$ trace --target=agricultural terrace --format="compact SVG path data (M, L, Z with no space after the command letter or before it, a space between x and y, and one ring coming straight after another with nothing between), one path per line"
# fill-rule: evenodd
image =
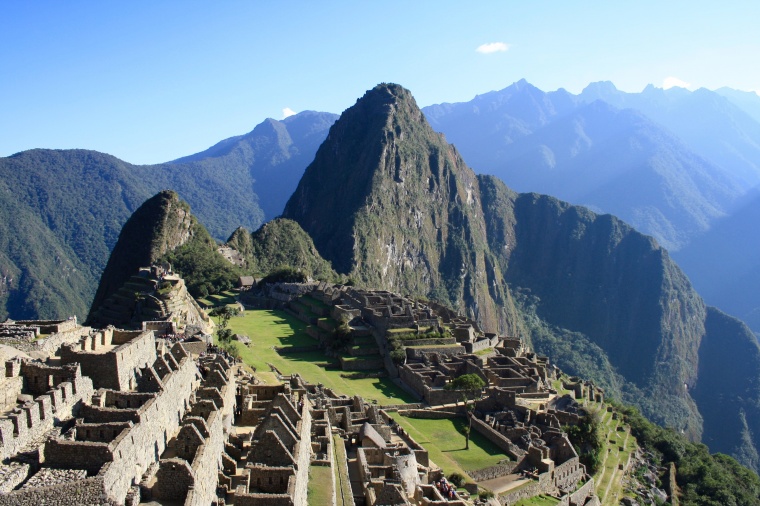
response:
M637 448L635 437L630 434L630 428L613 416L613 412L605 411L602 416L601 429L605 436L605 445L602 465L594 476L598 496L603 504L618 504L624 496L622 481L624 471L628 466L631 455ZM633 494L628 496L634 498Z
M351 396L358 395L369 401L384 405L415 402L414 398L387 378L363 378L357 379L346 377L352 375L341 370L336 360L325 356L321 351L281 354L273 348L278 347L312 346L318 343L305 332L306 324L282 310L246 310L244 315L232 318L228 326L234 333L246 335L251 338L251 346L239 345L242 360L247 364L256 368L258 377L269 383L277 382L275 376L269 372L271 364L284 375L297 373L311 383L320 383L340 394Z

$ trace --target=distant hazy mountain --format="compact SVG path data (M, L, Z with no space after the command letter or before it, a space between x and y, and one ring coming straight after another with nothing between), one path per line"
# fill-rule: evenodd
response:
M640 93L627 93L617 90L612 83L591 83L579 96L582 101L589 102L600 99L616 107L636 109L668 129L683 140L693 151L737 177L745 190L760 183L760 122L722 95L703 88L692 92L679 87L666 90L649 85Z
M225 140L206 151L171 163L145 166L133 165L106 154L84 150L30 150L0 160L0 318L51 318L75 314L83 318L86 314L102 271L124 223L143 201L163 189L173 189L192 206L194 212L214 237L224 241L239 225L255 230L267 219L278 215L336 116L326 113L305 112L282 121L267 120L246 135Z
M760 122L760 96L754 92L741 91L726 87L715 90L716 93L726 98L735 105L752 117L755 121Z
M760 332L760 239L760 191L753 191L748 194L734 212L729 216L717 221L708 232L673 255L692 280L695 286L709 303L721 308L746 322L756 332Z
M339 116L330 113L306 111L280 121L268 118L246 135L229 138L220 142L203 152L176 160L172 164L194 162L201 165L242 167L248 169L254 192L258 197L258 203L264 214L264 221L270 220L281 214L287 200L294 190L306 166L311 162L317 149L325 138L330 127ZM220 239L215 230L211 232ZM222 235L226 237L231 230ZM250 224L241 222L245 227Z
M712 221L724 215L743 190L743 183L733 172L713 163L696 153L687 143L637 110L619 108L627 97L610 84L600 83L590 86L579 98L561 90L547 94L522 80L501 91L480 95L468 103L433 106L423 109L433 128L443 132L462 153L465 159L481 173L495 174L518 191L533 191L550 194L565 200L619 216L640 230L656 237L660 243L671 249L677 249L707 229Z

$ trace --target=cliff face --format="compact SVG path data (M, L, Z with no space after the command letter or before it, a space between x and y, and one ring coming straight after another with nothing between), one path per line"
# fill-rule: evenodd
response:
M704 416L704 442L714 451L719 451L732 455L743 464L756 471L760 470L760 458L758 454L760 431L760 349L755 336L746 325L714 308L708 307L705 323L706 332L699 350L698 380L691 393Z
M112 252L102 276L90 310L91 315L104 301L121 287L141 267L151 265L165 255L188 242L196 232L197 220L191 215L189 206L180 200L174 191L162 191L142 204L127 221Z
M298 222L313 239L318 251L341 273L348 274L359 284L439 299L474 317L487 329L515 333L514 308L499 268L488 247L477 177L464 163L456 150L430 128L410 93L400 86L383 84L368 92L334 124L286 207L283 216Z
M751 378L760 377L758 346L744 335L741 324L725 324L704 303L663 248L613 216L597 214L547 196L514 193L493 176L476 176L463 162L456 150L430 128L407 89L383 84L370 91L345 112L331 130L285 208L284 216L296 221L310 234L318 251L341 273L347 274L363 285L426 296L445 302L475 318L485 330L522 335L567 370L595 378L615 396L636 404L651 418L698 439L703 436L714 443L713 451L730 452L752 467L758 463L753 421L760 396L754 380L736 383L739 393L719 375L732 365L728 357L741 352L743 368ZM718 421L725 411L737 427L736 436L726 436Z
M688 391L697 381L698 350L705 328L706 307L683 274L651 237L640 234L613 216L596 214L549 197L532 194L519 194L514 201L515 243L508 260L507 279L511 286L529 290L540 300L536 308L539 317L555 326L582 334L601 349L615 369L631 385L624 392L635 388L648 397L659 400L647 409L649 416L683 430L696 439L702 434L700 414ZM636 401L632 394L625 400Z

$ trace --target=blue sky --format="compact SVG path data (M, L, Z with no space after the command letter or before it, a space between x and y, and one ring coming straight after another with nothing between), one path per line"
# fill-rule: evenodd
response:
M625 91L640 91L648 82L661 87L667 78L696 87L760 90L760 2L630 2L532 1L468 2L387 0L383 2L330 1L122 2L38 2L0 2L0 157L31 148L85 148L106 152L133 163L157 163L198 152L227 137L246 133L267 117L281 119L286 108L297 112L308 109L340 113L378 82L396 82L410 89L420 105L471 100L477 94L504 88L522 77L547 92L562 87L576 93L592 81L609 80ZM476 50L485 44L493 44L491 53Z

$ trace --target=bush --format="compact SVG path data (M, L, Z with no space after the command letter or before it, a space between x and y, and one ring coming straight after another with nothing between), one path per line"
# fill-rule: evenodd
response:
M344 321L333 330L332 336L333 338L329 348L334 351L342 351L350 344L352 335L350 326L345 322Z
M238 345L235 341L227 341L226 342L220 343L222 348L232 357L238 359L241 357Z
M390 357L394 364L398 366L402 365L406 359L406 352L403 347L394 349L390 352Z
M602 461L602 451L605 444L603 435L600 424L600 418L598 413L590 413L583 417L578 425L565 427L565 432L579 455L579 459L587 468L589 474L594 474L598 469Z
M494 493L490 490L486 489L481 489L478 495L481 500L486 500L490 499L494 497Z
M465 478L462 474L456 472L451 474L447 477L448 481L454 485L458 488L463 487L466 481Z

